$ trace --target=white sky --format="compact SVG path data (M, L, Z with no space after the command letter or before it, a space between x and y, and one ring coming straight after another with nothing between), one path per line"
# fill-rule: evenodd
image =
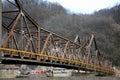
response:
M95 12L93 11L97 11L104 8L109 8L114 6L115 5L120 4L120 0L46 0L52 2L56 2L60 4L64 7L72 12L77 13L84 13L89 14Z

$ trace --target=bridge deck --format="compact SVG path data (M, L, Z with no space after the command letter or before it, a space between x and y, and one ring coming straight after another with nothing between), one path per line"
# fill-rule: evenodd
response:
M22 51L13 49L1 48L0 47L0 51L2 55L5 54L1 51L10 51L8 52L12 54L11 55L7 55L2 57L1 58L3 64L22 64L35 65L39 65L50 66L59 67L63 67L69 69L75 69L89 71L103 72L109 74L114 74L114 70L112 68L103 66L99 66L83 62L79 61L73 60L68 59L59 57L50 56L42 54L38 54L31 52ZM18 53L22 53L24 56L24 54L28 54L29 56L30 57L25 57L21 58L17 55L15 54Z

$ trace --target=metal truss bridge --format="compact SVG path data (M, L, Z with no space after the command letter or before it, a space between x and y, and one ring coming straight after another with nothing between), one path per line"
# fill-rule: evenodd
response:
M78 36L77 35L74 41L72 41L70 40L54 33L43 28L33 19L31 17L23 8L19 0L16 0L11 2L8 0L7 0L10 5L15 7L9 7L9 9L4 9L3 7L2 14L2 25L0 31L0 57L1 63L6 64L22 64L39 65L50 66L61 67L71 69L75 69L80 70L100 72L110 74L114 74L114 70L112 69L111 62L102 54L100 52L97 46L96 41L94 36L93 34L89 40L89 41L82 43L80 41L80 37Z

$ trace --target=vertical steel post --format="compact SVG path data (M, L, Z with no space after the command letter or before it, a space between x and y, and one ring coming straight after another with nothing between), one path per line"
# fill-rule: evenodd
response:
M0 0L0 49L2 45L2 0ZM1 62L1 53L0 55L0 64Z
M0 47L1 49L2 41L2 1L0 0Z

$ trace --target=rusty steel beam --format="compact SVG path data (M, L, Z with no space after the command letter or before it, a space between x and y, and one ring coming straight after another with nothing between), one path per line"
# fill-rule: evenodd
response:
M9 0L6 1L8 2L14 6L16 7L18 6Z
M66 54L66 51L69 44L69 41L68 41L65 46L64 50L64 54Z
M41 36L40 31L40 27L38 27L37 38L37 51L36 51L39 55L40 53L40 37L41 39L40 34Z
M86 47L87 56L86 57L86 63L88 63L90 58L91 53L91 49L90 51L94 38L94 35L93 34L87 46Z
M3 11L2 14L4 14L7 13L5 14L10 13L14 13L19 12L19 10L15 10L11 11L12 10L8 11Z
M79 36L80 35L76 35L76 37L74 41L76 44L78 41L78 44L82 44L81 43Z
M3 48L7 47L7 45L10 39L13 35L14 34L14 30L16 27L20 19L21 15L21 13L19 13L17 17L11 30L8 37L7 38L4 44L3 43Z
M41 54L44 54L44 51L50 38L51 34L49 34L46 39L42 49Z

